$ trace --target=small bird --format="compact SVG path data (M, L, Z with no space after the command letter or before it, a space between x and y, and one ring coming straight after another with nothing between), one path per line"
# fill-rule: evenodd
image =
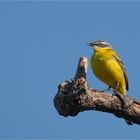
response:
M91 58L91 65L93 72L98 79L102 81L110 87L107 89L113 88L116 93L120 93L121 94L126 95L126 90L130 89L129 88L128 80L126 72L124 65L122 61L116 52L112 49L112 45L109 43L104 41L98 40L97 41L89 43L88 42L88 46L90 46L94 49L94 53ZM133 124L128 120L126 120L127 124Z

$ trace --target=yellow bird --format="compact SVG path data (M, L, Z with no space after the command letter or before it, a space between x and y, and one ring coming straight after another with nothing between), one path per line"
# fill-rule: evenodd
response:
M125 68L122 61L121 60L117 53L112 49L112 45L110 43L103 41L99 40L88 44L88 46L90 46L94 49L94 53L91 58L91 65L93 72L98 79L102 81L109 86L109 87L114 89L114 91L118 92L124 95L126 95L126 90L128 90L129 89L128 80ZM126 120L128 124L132 124L131 122Z

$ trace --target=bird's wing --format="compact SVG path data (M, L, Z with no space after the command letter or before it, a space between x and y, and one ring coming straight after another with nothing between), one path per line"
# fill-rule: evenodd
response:
M114 50L113 52L113 56L117 61L121 67L123 71L126 84L126 89L129 90L129 86L127 74L123 63L119 56L118 55Z

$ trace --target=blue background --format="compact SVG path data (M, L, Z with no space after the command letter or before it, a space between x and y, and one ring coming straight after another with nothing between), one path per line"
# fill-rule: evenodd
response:
M105 40L111 43L113 47L121 57L126 67L129 79L130 89L128 94L140 100L140 85L139 87L140 79L139 73L140 69L140 2L93 2L89 1L66 2L61 1L57 2L53 1L54 2L0 2L0 86L0 138L42 138L57 139L68 138L72 139L81 138L86 139L90 138L95 139L135 139L140 138L140 126L136 125L130 126L126 125L123 119L116 118L111 114L93 111L83 112L75 117L67 117L59 116L53 105L53 99L57 91L57 87L62 81L71 79L74 76L78 61L80 56L86 56L89 60L93 52L92 49L86 46L86 43L90 41L100 39ZM90 66L89 66L87 78L91 87L98 89L104 89L107 87L93 76Z

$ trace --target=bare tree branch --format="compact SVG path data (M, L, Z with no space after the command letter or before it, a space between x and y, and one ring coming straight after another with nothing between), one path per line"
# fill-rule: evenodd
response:
M65 116L65 117L70 116L75 116L80 112L88 110L94 110L111 113L120 118L123 118L131 121L132 122L140 125L140 102L136 100L129 96L125 96L125 97L128 101L132 100L132 103L129 107L125 108L124 108L120 99L115 95L106 93L93 89L90 88L86 79L87 70L88 66L88 61L86 57L81 57L79 61L76 73L74 79L70 81L65 81L61 83L58 87L58 92L55 97L54 100L54 105L59 114Z

